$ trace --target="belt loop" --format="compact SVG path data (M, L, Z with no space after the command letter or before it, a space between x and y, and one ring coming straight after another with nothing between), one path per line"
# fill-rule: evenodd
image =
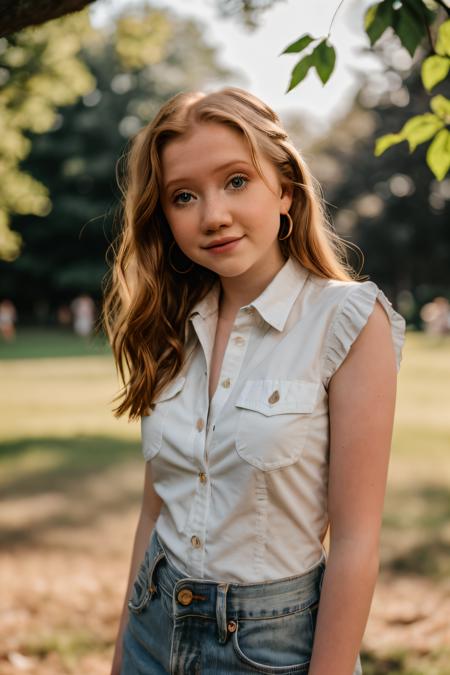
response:
M157 589L153 582L153 578L155 571L157 565L160 560L165 557L163 550L154 558L150 569L148 575L148 589L151 596L155 593Z
M227 593L229 585L228 583L218 583L217 587L216 606L216 617L218 629L218 639L220 644L224 644L226 642L228 633L227 628L227 614L226 610L227 606Z

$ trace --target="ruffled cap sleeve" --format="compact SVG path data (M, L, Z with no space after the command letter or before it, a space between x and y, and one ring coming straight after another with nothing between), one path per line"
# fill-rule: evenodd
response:
M325 372L325 385L327 386L331 377L343 362L353 343L367 322L377 300L381 303L390 321L391 331L396 358L397 372L399 371L402 355L402 350L405 337L406 321L399 313L393 309L392 304L383 292L374 282L366 281L356 283L346 295L337 312L334 320L330 327L325 352L324 368Z

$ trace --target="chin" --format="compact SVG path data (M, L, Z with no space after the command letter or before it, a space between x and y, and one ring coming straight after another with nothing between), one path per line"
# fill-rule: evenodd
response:
M231 278L238 277L246 273L252 266L250 263L246 265L236 260L234 264L225 265L220 269L213 270L220 276L226 278Z

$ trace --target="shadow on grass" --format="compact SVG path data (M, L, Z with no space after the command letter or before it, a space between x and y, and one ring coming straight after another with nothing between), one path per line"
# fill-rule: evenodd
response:
M402 652L390 654L386 656L380 656L370 652L361 651L361 662L364 675L424 675L424 671L413 669L407 666L406 660L406 654Z
M73 438L60 438L48 437L28 438L5 443L0 446L0 499L7 509L9 500L12 515L15 509L21 511L20 522L25 512L30 514L31 527L7 527L0 535L4 545L9 548L39 544L42 534L55 527L87 527L95 525L105 514L121 513L137 504L142 494L142 482L131 487L121 482L121 467L125 470L133 463L142 463L142 476L144 476L144 463L139 443L106 436L81 436ZM48 514L42 504L42 497L51 500L53 496L61 506Z
M450 542L445 533L445 529L450 517L450 489L441 485L426 484L397 490L390 497L383 521L383 529L389 537L395 537L400 541L403 534L409 537L412 532L416 534L416 543L408 546L407 550L392 554L384 567L396 573L407 574L417 574L434 578L442 578L450 574Z
M442 649L432 650L426 654L416 654L413 649L403 648L395 649L391 652L383 655L369 651L361 650L361 662L364 675L449 675L450 671L448 667L448 651L446 648Z

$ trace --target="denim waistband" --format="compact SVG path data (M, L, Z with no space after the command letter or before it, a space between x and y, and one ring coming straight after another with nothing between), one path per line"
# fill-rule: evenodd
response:
M157 533L154 529L147 551L148 557L148 584L152 593L160 590L172 596L173 618L180 618L197 614L201 616L215 618L219 626L223 626L223 640L230 621L242 619L255 620L280 616L312 607L318 603L326 564L324 556L312 569L299 575L256 583L239 583L195 578L187 576L171 562Z

